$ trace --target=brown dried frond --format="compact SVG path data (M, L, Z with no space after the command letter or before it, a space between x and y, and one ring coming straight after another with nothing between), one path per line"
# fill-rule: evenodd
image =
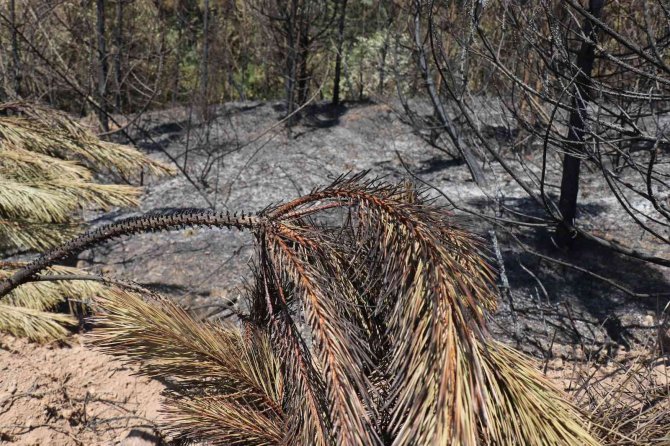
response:
M316 446L324 446L332 444L330 433L330 419L323 380L313 361L312 354L304 337L304 331L297 324L289 307L293 305L294 301L289 283L282 279L272 264L264 240L261 240L260 259L262 264L255 271L255 284L248 294L250 312L249 319L255 326L270 333L271 344L275 354L280 359L285 392L284 409L286 420L284 436L280 444L312 444Z
M3 177L21 182L34 181L37 177L46 180L50 180L59 179L67 181L88 181L92 179L92 174L88 169L74 161L66 160L58 160L58 169L54 169L54 158L44 154L38 153L18 147L5 147L3 144L0 148L0 173Z
M280 444L284 434L281 422L268 417L260 411L238 403L227 395L199 396L183 395L168 396L166 403L168 418L170 423L166 425L166 432L175 434L176 438L191 440L200 439L210 445L225 446L268 446Z
M37 342L45 342L63 338L69 334L69 330L65 327L77 325L77 321L69 315L47 312L19 306L0 304L0 329L17 337L24 337Z
M205 440L214 444L234 444L255 445L278 444L284 433L284 386L279 364L265 334L251 327L243 336L238 330L196 321L177 305L159 296L151 296L147 301L134 293L114 292L97 301L104 311L96 318L97 328L94 332L93 343L104 351L143 362L141 372L151 376L159 376L172 382L168 395L169 430L181 433L193 440Z
M171 169L152 160L140 152L128 147L102 141L63 113L25 102L0 104L0 249L15 250L44 250L64 242L81 230L83 223L77 211L87 208L106 210L116 206L125 207L138 205L140 189L129 185L95 183L93 172L108 172L128 176L143 171L156 174L170 173ZM6 304L40 311L52 308L66 297L82 297L82 281L71 284L40 283L29 286L11 296ZM33 324L46 324L38 337L46 340L41 334L53 333L61 337L63 330L53 330L52 325L61 319L70 325L70 319L50 318L32 316ZM16 324L0 323L0 329L17 333ZM23 298L16 297L17 293L23 293ZM11 314L20 314L18 309ZM100 283L97 288L105 288ZM35 333L34 329L25 333Z
M489 375L501 364L480 352L489 342L484 321L485 311L495 308L495 296L490 285L492 273L478 250L476 242L464 232L450 225L445 213L438 208L426 204L419 194L409 200L405 188L363 181L355 177L339 179L332 185L269 211L269 215L285 223L306 214L311 216L330 206L346 206L356 208L353 242L348 248L353 252L361 241L373 251L358 267L380 271L383 278L377 283L379 299L369 311L382 315L381 322L390 342L389 357L380 374L389 377L390 436L395 437L395 444L477 444L484 438L505 438L505 432L495 432L490 405L504 397ZM506 422L517 435L513 441L522 445L527 436L519 434L524 430L541 429L546 432L537 436L546 439L546 444L598 444L582 426L578 412L569 410L570 405L557 405L555 411L566 419L565 424L550 419L527 417L527 412L545 406L544 400L560 402L563 396L529 371L533 368L520 366L521 373L513 375L528 392L511 407L503 407ZM297 269L295 259L284 257L282 266ZM342 349L355 349L357 345L344 336ZM308 283L310 275L293 272L301 283ZM326 248L320 246L309 253L317 257ZM330 281L342 280L322 270ZM319 298L339 299L324 292ZM500 372L502 381L509 378L509 373ZM343 242L337 249L346 251L347 245ZM325 263L328 255L320 255ZM310 247L301 242L306 251ZM305 299L316 300L306 294Z
M214 224L251 230L256 237L259 259L249 306L250 314L242 317L247 335L241 336L230 328L194 321L183 309L159 297L144 301L139 296L123 292L105 296L98 301L102 309L96 343L107 351L145 362L144 372L174 382L170 413L174 416L176 429L191 437L222 435L215 440L234 444L399 445L470 445L485 444L598 445L598 441L587 431L588 421L539 374L528 359L492 339L486 329L486 312L495 309L496 297L491 283L493 276L477 240L453 224L447 212L407 185L394 186L354 176L340 178L331 185L243 220L196 210L163 216L140 217L103 227L40 259L9 283L15 286L48 264L48 260L116 235L179 227L184 224ZM255 335L267 341L267 352L242 355L238 352L256 348ZM256 421L254 427L233 419L234 412ZM265 436L260 438L257 426L270 423Z
M301 235L294 229L285 228L284 233L270 238L269 253L275 264L280 265L288 280L293 286L293 294L303 302L305 317L311 329L314 349L319 360L319 368L323 372L329 406L330 418L338 444L344 445L367 444L379 444L379 439L373 427L368 412L373 408L368 393L370 386L364 372L370 363L365 344L357 336L353 325L344 317L338 296L343 287L333 286L345 279L333 280L337 275L332 267L334 263L325 258L328 251L313 250L314 242L307 239L310 233L306 231Z

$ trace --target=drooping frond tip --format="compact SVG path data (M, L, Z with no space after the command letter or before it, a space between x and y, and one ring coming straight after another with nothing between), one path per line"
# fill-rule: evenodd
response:
M486 329L486 313L495 309L496 296L491 285L493 275L472 236L455 226L445 211L405 184L398 186L357 177L346 177L293 201L275 206L256 216L237 216L197 210L150 214L105 226L50 252L0 285L0 294L30 280L38 272L63 255L121 235L195 225L248 229L256 238L258 257L250 300L241 335L211 324L198 323L175 305L152 297L149 301L123 294L100 299L101 329L97 343L107 351L146 361L143 372L175 381L178 391L168 397L173 426L187 437L222 444L411 445L415 444L464 445L493 444L598 445L578 411L538 373L527 358L492 339Z

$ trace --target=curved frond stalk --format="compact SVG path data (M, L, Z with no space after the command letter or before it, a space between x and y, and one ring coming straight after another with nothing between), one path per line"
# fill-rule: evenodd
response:
M0 330L11 334L18 337L24 337L34 341L43 342L50 341L63 338L70 333L66 326L76 326L77 321L69 315L51 313L22 307L0 304Z
M0 282L0 301L10 291L29 280L35 275L60 259L69 257L102 242L123 236L160 230L167 230L182 229L188 226L207 226L211 227L248 229L253 230L266 223L264 218L243 214L239 216L205 209L181 209L183 210L161 212L139 217L132 217L109 224L85 233L62 245L45 253L22 269Z
M48 313L60 303L68 301L71 313L76 314L83 308L89 306L93 298L97 296L104 296L114 291L114 287L98 282L86 280L71 281L67 280L43 280L29 283L10 292L3 301L2 308L6 313L0 322L0 331L7 332L17 336L23 336L35 341L44 342L62 338L69 333L71 328L76 327L78 323L77 319L68 315ZM62 277L76 275L80 277L84 277L81 271L75 268L60 266L53 266L48 268L48 275L54 275ZM22 262L1 262L0 267L0 279L4 279L26 265Z

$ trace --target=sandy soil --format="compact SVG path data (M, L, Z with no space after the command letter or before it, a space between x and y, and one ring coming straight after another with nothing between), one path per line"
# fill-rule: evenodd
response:
M85 336L77 334L63 342L40 345L5 335L0 337L0 444L22 445L95 446L109 445L132 446L154 446L162 444L158 425L162 420L160 411L162 383L137 375L137 367L85 346ZM600 363L594 358L586 364L558 358L536 364L558 388L569 394L584 408L606 396L613 403L636 407L642 403L631 396L646 396L640 389L662 389L670 386L670 371L664 362L657 361L644 365L650 350L624 352L623 348L617 362L607 361Z
M139 429L149 434L160 417L160 392L163 386L156 381L135 375L138 367L125 365L119 360L86 347L82 335L75 335L63 342L39 345L9 336L0 336L0 437L0 444L25 445L106 445L121 444L133 429Z

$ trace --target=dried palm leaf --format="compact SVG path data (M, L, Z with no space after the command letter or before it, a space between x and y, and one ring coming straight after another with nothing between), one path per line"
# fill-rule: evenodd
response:
M24 337L37 342L44 342L63 338L71 332L65 327L77 325L77 321L69 315L59 314L10 305L0 304L0 327L6 332L18 337Z
M19 219L0 219L0 246L10 246L33 250L42 251L62 243L70 239L80 231L80 225L72 222L61 224L48 223Z
M8 148L3 145L0 148L0 173L3 177L21 182L29 182L38 179L45 181L59 179L63 181L89 181L93 178L90 171L75 161L56 159L50 156L34 152L17 147Z
M146 301L134 293L114 292L97 301L104 311L96 320L99 327L94 333L94 344L109 353L143 361L142 372L150 376L159 376L171 382L171 390L167 392L169 421L167 427L168 431L184 434L188 440L202 440L219 445L261 445L278 444L284 433L284 415L282 407L284 388L279 364L271 349L268 339L262 332L250 328L244 336L237 330L195 321L183 309L166 299L155 295Z
M0 178L0 208L4 219L28 219L32 218L38 221L50 223L61 223L70 221L72 212L78 208L79 204L70 194L55 188L46 189L42 186L16 182Z
M129 147L102 141L85 128L71 120L66 114L35 104L23 102L0 104L0 139L3 145L18 147L35 152L62 158L80 157L90 163L89 167L96 171L112 169L124 174L132 174L143 168L146 173L160 175L172 173L172 169L151 159L139 152Z
M0 105L0 247L17 250L43 250L64 242L82 229L82 222L75 212L86 207L107 210L115 206L137 206L140 189L131 186L112 184L97 184L92 173L106 171L129 175L142 171L157 174L170 173L170 169L131 148L102 141L62 113L33 104L17 102ZM12 294L6 305L14 305L24 310L15 310L11 314L27 314L27 310L43 311L52 308L67 297L77 296L84 300L83 292L88 285L79 282L75 284L53 283L34 284ZM37 337L36 330L25 330L34 338L47 339L49 333L60 336L64 331L52 329L59 317L48 318L42 314L32 313L13 324L3 317L0 329L20 333L16 326L26 326L25 320L47 324ZM103 286L98 284L98 291L102 292ZM69 324L71 319L61 319Z
M218 425L227 441L243 444L274 443L282 432L281 444L396 445L432 444L469 445L487 444L598 445L582 415L534 369L526 358L491 339L486 329L486 312L495 309L496 297L491 284L493 275L476 239L452 224L447 213L405 185L395 186L354 177L339 178L334 184L255 216L238 216L203 210L157 213L118 222L86 234L45 255L0 284L0 295L17 287L57 259L111 238L152 230L201 225L252 230L257 237L259 259L247 320L252 330L264 334L277 361L271 383L281 378L283 395L260 388L229 348L245 349L227 329L193 321L183 310L160 298L148 303L136 296L122 294L101 299L103 329L97 342L108 351L147 361L146 374L172 379L176 384L173 410L187 434L212 435ZM281 425L261 440L257 430L248 429L249 442L229 431L228 417L234 410L252 417L273 417L281 411ZM343 224L318 223L317 216L344 209ZM201 406L202 418L194 415Z

